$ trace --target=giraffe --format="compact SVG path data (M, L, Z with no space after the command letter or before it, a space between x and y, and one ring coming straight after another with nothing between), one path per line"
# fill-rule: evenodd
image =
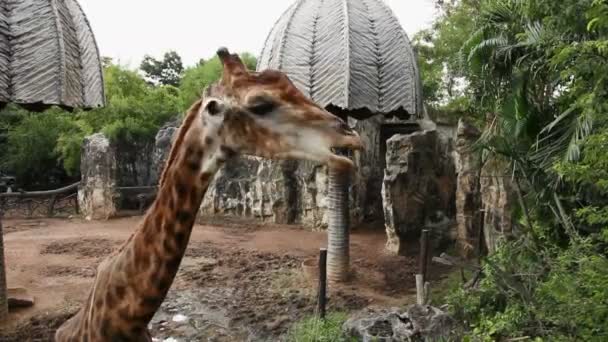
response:
M206 191L215 174L225 161L238 155L249 155L277 159L305 159L320 162L337 169L353 169L350 159L332 153L331 148L363 149L360 137L339 118L331 114L308 99L297 89L285 74L275 70L267 70L259 73L248 71L238 56L224 48L220 48L217 53L224 67L221 81L205 90L201 99L197 100L188 111L173 143L160 179L157 196L136 230L124 244L98 266L95 279L86 302L75 315L58 328L55 334L56 342L79 341L151 341L148 324L164 300L177 272L186 249L199 207Z

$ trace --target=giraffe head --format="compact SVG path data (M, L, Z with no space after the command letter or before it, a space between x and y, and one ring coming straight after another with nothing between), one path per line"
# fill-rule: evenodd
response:
M284 73L273 70L258 72L249 71L237 54L230 54L227 49L221 48L217 53L223 65L223 76L218 91L236 104L232 104L212 99L205 102L201 114L209 116L208 121L221 122L226 129L221 130L220 135L224 145L238 153L274 159L304 159L323 163L335 169L351 169L353 165L349 159L332 153L332 148L363 149L359 135L348 126L343 120L317 105L300 92ZM213 113L219 113L219 117L211 117ZM213 88L208 93L213 96ZM222 106L229 106L228 110Z

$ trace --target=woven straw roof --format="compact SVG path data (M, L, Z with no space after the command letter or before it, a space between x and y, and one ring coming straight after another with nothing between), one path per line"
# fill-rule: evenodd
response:
M0 0L0 107L9 102L21 104L33 110L40 110L52 105L58 105L70 108L80 107L91 108L103 106L105 101L101 63L95 39L86 17L76 0Z
M381 0L297 0L281 16L269 34L258 62L257 70L269 68L278 69L288 74L298 88L322 106L332 106L351 111L363 109L373 113L390 113L402 111L420 116L422 111L422 94L416 57L406 33L389 7Z

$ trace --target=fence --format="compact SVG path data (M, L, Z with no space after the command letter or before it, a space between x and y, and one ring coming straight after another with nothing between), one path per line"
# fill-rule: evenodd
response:
M66 217L72 215L77 215L79 212L77 194L79 182L62 188L47 191L43 191L0 193L0 210L5 217L22 218L45 217Z

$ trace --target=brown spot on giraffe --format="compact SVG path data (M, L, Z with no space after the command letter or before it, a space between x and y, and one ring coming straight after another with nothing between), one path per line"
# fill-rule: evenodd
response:
M186 115L175 139L160 178L158 193L154 202L131 237L118 249L100 264L88 299L77 313L60 327L54 336L57 342L89 340L93 342L110 341L152 341L147 326L164 299L175 277L186 249L200 204L211 181L226 157L238 154L248 154L264 157L284 159L296 158L313 160L334 167L353 167L351 162L330 152L332 147L361 148L361 142L357 134L351 131L345 132L341 129L342 121L305 98L293 85L286 76L278 72L254 73L248 71L238 57L225 50L217 51L224 66L222 81L206 90L206 96L193 104Z

